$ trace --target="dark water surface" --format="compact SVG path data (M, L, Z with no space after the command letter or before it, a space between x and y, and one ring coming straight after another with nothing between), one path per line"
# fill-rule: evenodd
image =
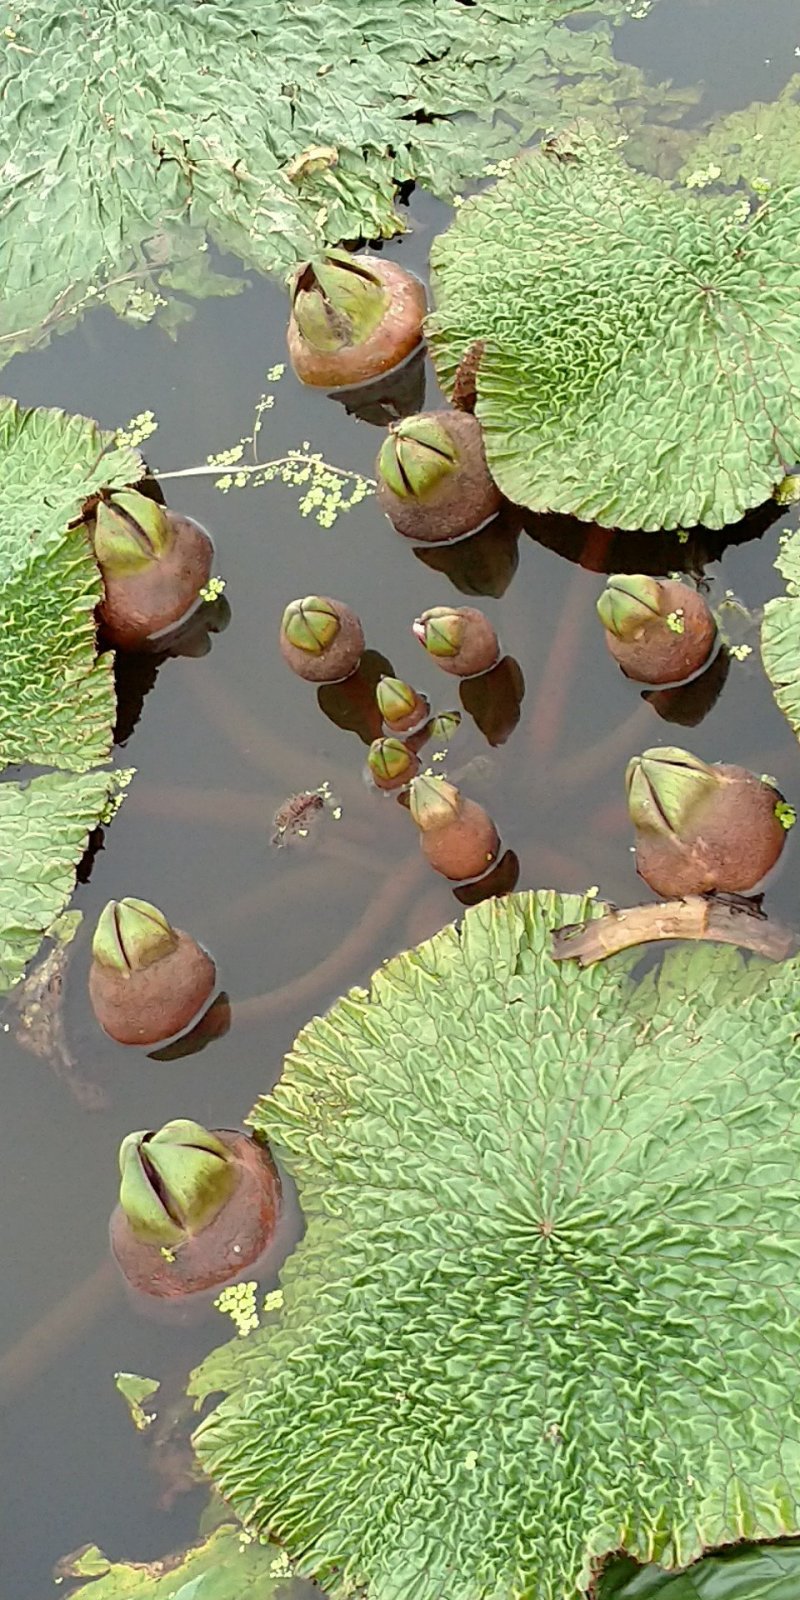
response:
M415 828L400 807L367 791L361 778L365 745L322 713L314 691L283 668L275 641L286 600L312 590L347 598L364 621L368 641L442 708L458 704L457 687L427 662L408 629L420 608L464 597L446 572L425 565L367 500L328 531L297 513L297 492L282 485L220 494L209 477L165 484L170 502L213 530L232 618L204 658L165 660L117 760L138 770L129 794L75 899L86 920L73 965L66 1020L81 1075L105 1094L107 1106L90 1113L46 1065L2 1033L4 1114L0 1136L2 1222L0 1539L3 1600L37 1600L53 1591L49 1575L56 1557L91 1539L117 1558L149 1559L192 1539L205 1495L198 1489L163 1497L172 1441L134 1432L111 1377L118 1368L164 1377L167 1404L192 1364L231 1329L216 1311L193 1327L144 1320L130 1310L107 1260L106 1221L115 1200L117 1144L126 1132L184 1114L212 1126L235 1124L278 1075L283 1055L300 1025L389 955L429 934L460 911L450 887L420 866ZM519 534L517 570L502 598L479 598L525 678L519 726L506 744L493 748L466 714L446 769L488 806L520 864L520 885L580 891L592 883L621 904L643 897L632 863L621 779L629 756L651 743L685 743L704 758L736 761L774 775L790 800L800 804L799 751L761 672L755 626L743 635L755 653L732 667L718 703L695 730L664 723L611 664L592 610L602 579L577 565L580 531L549 522ZM265 386L277 395L262 432L262 456L273 458L307 440L331 462L370 474L382 434L286 376L270 387L265 371L284 358L285 299L279 286L256 280L237 298L204 304L174 345L155 327L135 332L102 310L39 354L13 361L3 384L19 400L88 412L110 428L152 408L161 425L144 449L154 470L193 466L250 431L253 408ZM259 1014L187 1059L159 1063L116 1046L100 1033L84 1002L87 934L106 899L126 894L151 899L213 950L223 984L236 1000L271 994ZM661 0L649 16L622 31L619 52L680 83L707 82L706 110L726 110L775 95L794 69L800 29L796 0ZM761 539L731 547L708 568L712 604L730 590L755 610L777 589L775 527ZM326 782L343 809L340 821L326 811L315 834L282 851L270 846L273 812L290 793ZM423 272L432 235L447 223L447 209L417 194L409 212L413 232L390 252ZM768 902L775 916L796 922L800 864L793 839ZM123 716L134 716L136 682L127 673ZM456 577L465 552L450 551ZM430 373L426 403L437 403ZM515 540L504 546L510 572Z

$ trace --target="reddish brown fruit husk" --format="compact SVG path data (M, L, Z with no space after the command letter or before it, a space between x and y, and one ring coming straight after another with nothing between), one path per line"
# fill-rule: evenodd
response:
M176 948L148 965L124 973L93 960L89 971L89 995L96 1019L106 1033L120 1044L146 1046L162 1043L187 1029L195 1020L214 992L217 971L212 959L189 934L175 928Z
M696 590L678 580L659 580L660 614L643 623L631 638L620 638L606 628L605 637L609 651L624 673L632 680L650 686L678 685L707 667L717 642L717 629L713 615L703 596ZM683 631L676 631L666 620L671 616L678 620Z
M215 548L209 534L194 520L167 510L166 516L173 534L173 541L168 551L141 572L115 577L103 570L104 598L98 609L98 616L108 643L124 652L145 649L157 636L180 626L201 603L199 593L210 577Z
M423 337L423 323L427 308L425 288L418 278L395 262L362 254L352 259L378 278L390 297L387 309L380 323L365 340L328 351L317 350L304 339L294 316L290 317L287 338L290 361L297 377L306 385L330 389L345 388L364 383L396 367L418 347Z
M459 647L454 655L448 655L429 649L427 653L443 671L461 678L473 677L488 671L496 665L500 654L499 642L494 628L485 614L469 605L455 608L438 607L424 613L414 626L415 635L425 647L425 624L428 619L434 624L437 613L442 612L459 617L461 624L461 637Z
M499 850L500 840L494 823L482 806L472 800L461 797L457 817L420 834L421 849L431 866L447 878L458 881L476 878L485 873L495 860Z
M456 450L457 458L455 469L441 477L427 493L418 497L398 495L385 481L376 465L379 503L397 531L405 537L423 543L452 540L474 533L499 510L503 498L488 472L480 424L474 416L460 411L421 413L436 421L444 428Z
M288 639L283 623L280 634L280 649L284 659L294 672L308 681L316 683L333 683L343 681L357 671L365 646L364 632L360 620L350 608L343 603L325 596L320 598L334 609L339 623L339 629L333 640L318 655L299 648Z
M206 1227L169 1250L137 1238L121 1205L116 1206L110 1221L111 1250L128 1283L136 1290L160 1298L172 1298L202 1291L234 1279L266 1250L275 1234L281 1207L281 1187L278 1173L269 1151L242 1133L216 1129L216 1135L234 1155L238 1175L232 1194Z
M774 810L783 798L777 790L754 774L736 765L719 764L714 769L725 782L699 801L681 830L682 836L636 831L636 871L657 894L669 899L713 892L744 893L756 889L779 859L786 841L786 831Z

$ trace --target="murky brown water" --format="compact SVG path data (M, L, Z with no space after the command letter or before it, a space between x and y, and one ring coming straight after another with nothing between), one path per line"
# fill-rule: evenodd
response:
M297 513L297 493L281 485L220 495L206 477L170 485L170 501L214 531L232 619L203 658L165 660L117 759L138 775L76 898L90 928L106 899L130 893L153 900L210 947L233 1001L251 1001L229 1033L199 1054L165 1063L130 1054L101 1036L84 1003L85 940L76 953L66 1015L78 1073L106 1099L105 1108L90 1113L45 1065L2 1034L4 1114L0 1134L2 1213L0 1336L2 1568L4 1600L42 1600L57 1556L91 1539L117 1557L146 1559L191 1540L204 1497L199 1488L164 1499L169 1447L134 1433L111 1377L118 1368L161 1376L176 1395L187 1368L230 1329L216 1312L198 1326L161 1325L132 1315L107 1260L106 1222L116 1194L116 1146L125 1132L184 1114L214 1126L235 1123L272 1082L297 1028L387 956L435 930L460 911L450 887L422 868L414 828L400 807L368 791L362 780L364 744L321 712L315 692L284 670L275 643L286 599L313 589L345 597L362 616L369 643L443 709L458 704L457 688L428 664L408 629L419 609L454 598L486 570L485 555L452 550L441 571L425 564L367 501L327 531ZM519 885L579 890L592 883L621 904L640 899L621 788L625 761L648 743L683 741L705 758L733 760L774 775L791 800L800 801L800 761L795 740L775 706L756 654L732 668L716 706L696 730L664 723L611 665L592 611L602 580L578 565L580 531L550 524L522 532L503 546L507 591L480 599L525 680L519 722L508 742L493 748L467 713L447 763L467 792L487 804L520 864ZM272 283L255 281L239 298L203 305L175 346L156 330L131 331L102 310L40 354L15 360L3 374L4 387L25 403L60 404L117 426L144 408L156 411L160 430L145 448L152 466L163 471L196 464L246 433L269 366L284 359L285 299ZM794 67L800 27L795 0L662 0L649 16L624 30L619 51L682 84L706 79L709 108L725 110L776 94ZM307 439L331 461L370 474L381 434L324 397L302 390L287 372L261 437L263 455L278 456ZM708 567L712 604L730 589L751 609L777 590L774 529L759 540L732 547ZM273 813L288 794L326 782L343 810L338 822L326 811L314 836L282 851L270 846ZM398 258L423 271L432 235L448 221L446 209L416 194L410 236L390 248ZM793 840L768 901L775 915L796 922L800 863ZM135 717L137 683L128 673L122 719ZM641 561L657 570L659 549L649 541ZM430 373L426 402L437 400Z

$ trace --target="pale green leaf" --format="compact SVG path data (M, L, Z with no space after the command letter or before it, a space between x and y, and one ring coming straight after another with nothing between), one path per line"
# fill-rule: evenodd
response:
M108 771L83 774L55 774L36 778L24 787L12 781L0 781L0 995L19 980L28 961L34 956L44 936L69 899L75 882L75 869L84 852L89 833L98 822L108 801L113 776Z
M764 668L772 685L777 704L787 718L796 734L800 737L800 530L796 529L782 537L775 564L786 583L787 594L768 601L765 607L761 627L761 649Z
M288 1600L299 1592L287 1585L285 1573L281 1573L281 1555L276 1546L249 1540L242 1530L228 1523L214 1530L210 1537L177 1557L145 1564L129 1563L111 1563L95 1545L91 1550L97 1574L88 1584L70 1592L78 1600L162 1600L245 1600ZM58 1574L63 1578L88 1576L81 1551L74 1560L68 1557L59 1563Z
M0 355L7 356L66 324L104 293L122 314L144 321L157 314L157 296L169 293L169 275L160 271L181 248L177 225L187 224L251 266L282 272L325 242L392 235L405 227L394 200L398 183L415 180L446 197L574 110L577 92L584 111L614 98L609 86L621 79L616 105L630 105L638 123L641 103L659 98L637 70L614 61L608 23L626 14L622 0L481 0L467 6L456 0L292 0L130 1L86 7L72 0L21 0L8 14L0 150L0 224L3 236L3 296L0 308ZM336 153L323 164L302 158L319 145ZM583 12L583 26L571 28L568 19Z
M713 197L633 171L617 150L584 127L520 159L494 189L467 202L432 251L437 309L431 325L434 356L441 380L449 392L459 362L474 340L486 340L476 383L489 465L506 495L538 511L554 511L629 529L677 528L700 523L719 528L769 497L787 467L800 456L800 186L773 189L769 201L743 226L737 197Z
M84 530L67 526L79 515L84 499L101 485L136 481L142 474L142 461L136 450L116 447L113 436L85 418L43 408L27 409L0 397L0 993L15 983L73 889L75 871L89 834L105 815L115 784L111 773L88 773L110 755L115 706L110 654L97 658L94 611L101 594L100 576ZM62 768L65 776L40 778L26 786L1 777L8 766Z
M545 893L486 902L418 948L394 959L300 1033L277 1087L250 1116L297 1179L308 1232L283 1272L284 1306L276 1322L227 1348L226 1397L194 1435L199 1455L224 1495L254 1527L271 1528L337 1598L361 1582L379 1600L573 1600L598 1560L622 1548L641 1560L683 1566L715 1543L795 1532L800 1522L800 1064L798 963L769 966L711 946L675 951L637 987L628 957L583 970L550 957L551 930L597 912L591 901ZM192 1381L198 1397L221 1380L214 1356Z
M598 1585L597 1600L796 1600L800 1592L800 1549L795 1545L769 1545L763 1547L731 1552L703 1559L685 1573L676 1576L656 1567L636 1568L627 1563L618 1563L611 1567Z
M700 175L711 174L709 182L732 185L742 181L760 194L775 185L800 182L800 74L795 74L773 102L757 102L718 120L692 144L681 170L681 180L686 182Z

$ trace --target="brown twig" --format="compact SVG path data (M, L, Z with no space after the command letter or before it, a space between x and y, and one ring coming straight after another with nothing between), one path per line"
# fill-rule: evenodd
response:
M406 902L422 878L424 865L421 856L415 853L382 880L358 922L327 956L312 969L276 989L232 1003L233 1025L256 1022L289 1012L297 1006L319 1004L324 995L337 993L346 983L356 981L354 974L358 974L367 958L375 965L379 959L378 943L385 931L401 913Z
M553 953L556 960L576 959L585 967L625 950L655 941L672 940L704 940L733 944L772 960L783 960L800 952L800 937L794 931L768 921L743 905L694 896L686 899L623 909L609 908L602 917L579 924L568 925L556 931L553 937Z

